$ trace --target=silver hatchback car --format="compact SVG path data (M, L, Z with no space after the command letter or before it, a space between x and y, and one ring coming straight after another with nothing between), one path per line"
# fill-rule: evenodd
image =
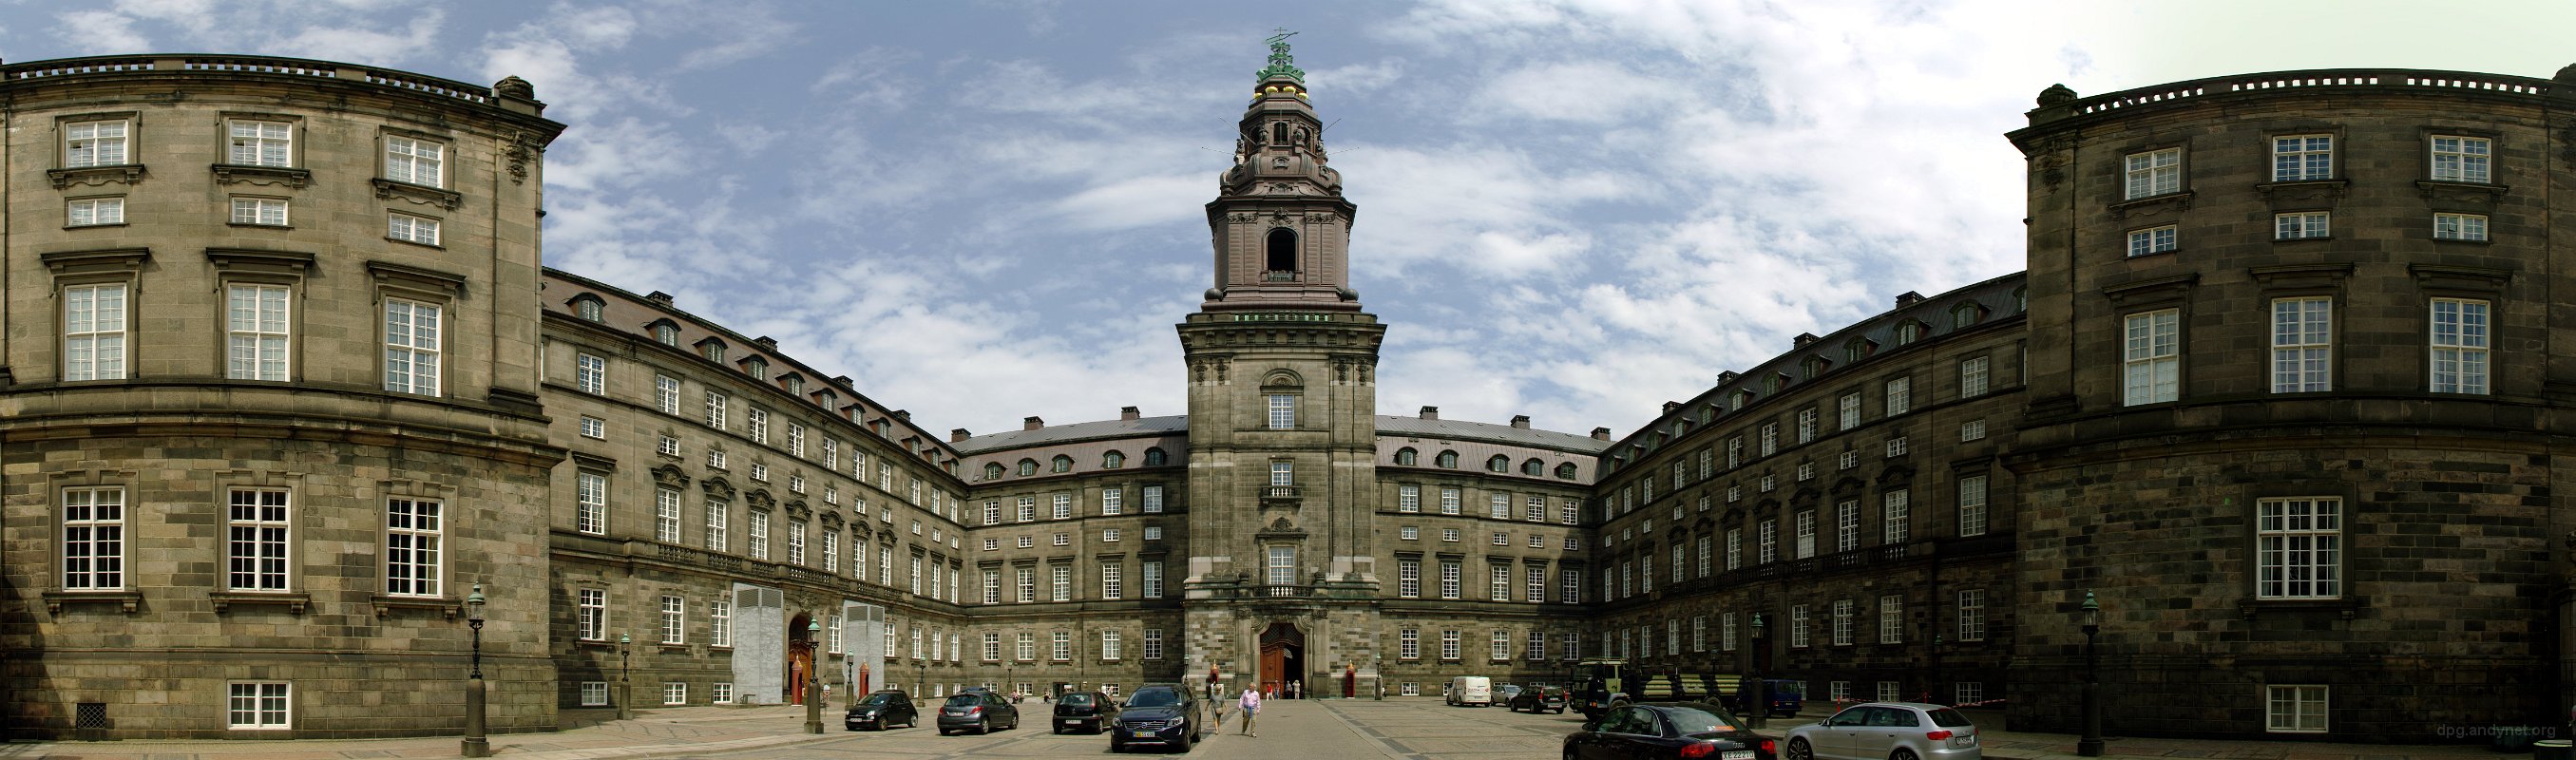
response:
M1881 702L1851 706L1820 722L1795 728L1786 733L1784 757L1790 760L1983 760L1977 729L1966 716L1946 706L1919 703Z

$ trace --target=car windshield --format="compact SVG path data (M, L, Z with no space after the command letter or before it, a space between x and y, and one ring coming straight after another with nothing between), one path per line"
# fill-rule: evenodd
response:
M1739 730L1736 721L1721 708L1709 705L1674 707L1664 710L1664 717L1670 721L1678 733L1685 736L1694 736Z
M1138 692L1131 696L1126 706L1131 708L1138 707L1153 707L1170 706L1178 704L1178 695L1174 692L1167 690L1157 689Z
M883 705L891 703L895 700L895 695L882 693L879 693L870 695L860 703L864 705Z
M1092 703L1092 695L1085 693L1066 694L1062 697L1061 702L1067 705L1088 705Z
M1946 727L1964 727L1970 726L1974 724L1962 714L1952 709L1942 708L1929 711L1934 723L1939 726Z
M973 694L960 694L950 698L946 704L949 706L964 707L982 705L980 696Z

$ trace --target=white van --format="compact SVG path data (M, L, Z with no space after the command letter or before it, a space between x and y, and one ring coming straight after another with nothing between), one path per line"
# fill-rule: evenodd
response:
M1447 690L1447 704L1453 706L1469 705L1492 706L1491 686L1489 677L1469 676L1459 676L1452 679Z

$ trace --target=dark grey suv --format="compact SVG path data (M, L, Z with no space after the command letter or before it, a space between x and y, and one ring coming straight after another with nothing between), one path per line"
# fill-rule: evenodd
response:
M1184 754L1202 737L1198 702L1182 686L1170 684L1153 684L1144 686L1133 692L1110 724L1112 752L1122 752L1132 745L1148 744L1168 746Z

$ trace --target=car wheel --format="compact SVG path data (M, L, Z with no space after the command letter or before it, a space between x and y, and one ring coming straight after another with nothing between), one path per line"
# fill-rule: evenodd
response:
M979 735L989 735L993 730L993 726L989 718L980 719L975 731Z
M1790 760L1813 760L1814 756L1810 743L1805 738L1797 738L1791 740L1788 744L1786 756Z
M1051 726L1050 733L1056 735L1061 735L1063 732L1063 726L1060 724L1055 724Z
M1125 743L1117 737L1113 736L1110 748L1113 753L1124 753L1126 749Z
M1904 748L1897 748L1890 756L1890 760L1919 760L1918 756L1913 750Z
M1562 755L1563 760L1579 760L1577 753L1573 748L1569 747L1563 750Z
M1561 715L1566 712L1566 708L1561 707L1554 710L1555 714Z
M1189 753L1197 737L1184 735L1175 742L1176 752L1184 754Z

